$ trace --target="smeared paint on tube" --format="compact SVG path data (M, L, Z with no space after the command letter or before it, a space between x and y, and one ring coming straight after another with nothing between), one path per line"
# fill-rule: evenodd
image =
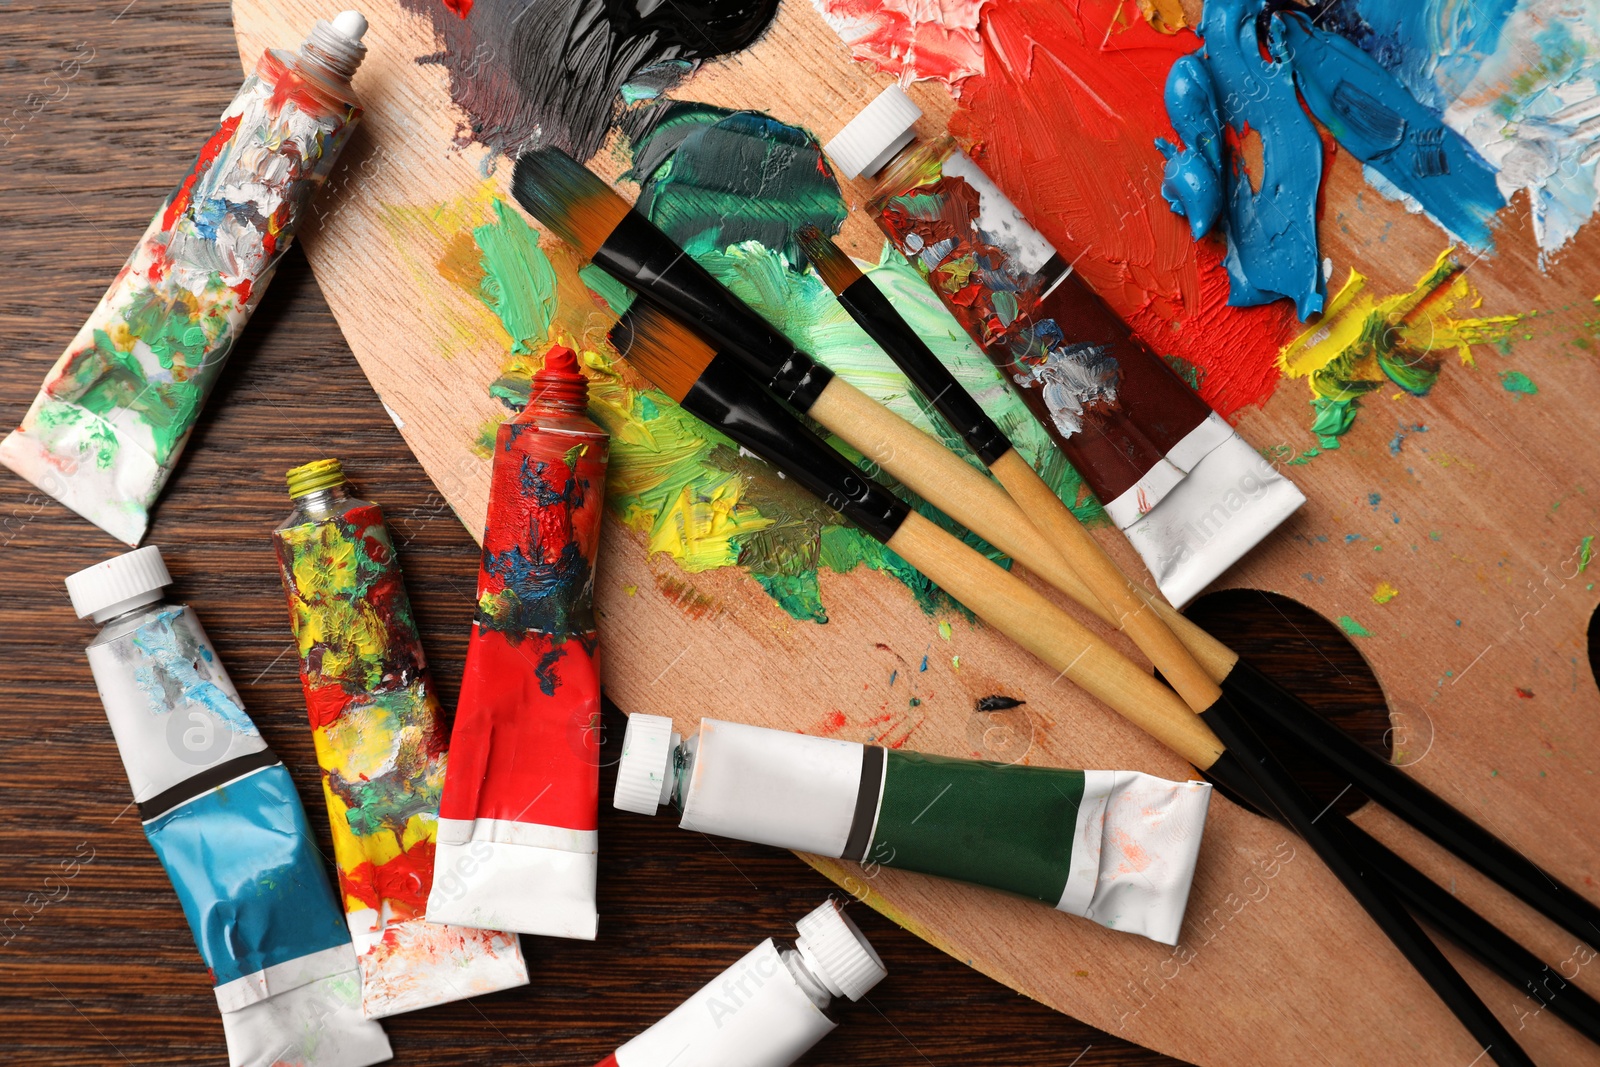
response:
M176 189L169 195L100 302L51 371L19 427L0 442L0 461L107 532L134 546L143 538L155 500L170 475L231 351L318 190L362 114L348 80L366 51L359 41L366 22L355 14L356 23L318 23L298 54L276 49L265 52Z
M618 808L653 815L662 802L678 807L683 828L857 862L869 862L983 885L1039 900L1061 911L1171 945L1178 941L1212 788L1203 782L1171 782L1136 772L1065 770L940 757L703 718L698 733L684 740L664 716L630 715L614 800Z
M349 496L338 461L322 460L290 471L288 479L296 510L273 532L328 809L341 890L361 969L362 1008L372 1019L527 983L527 973L516 934L426 923L422 917L434 875L439 800L447 766L443 725L395 550L378 505Z
M572 349L557 347L546 353L525 409L498 429L478 582L478 597L440 808L436 866L445 873L435 880L426 905L429 921L583 939L596 937L597 820L600 712L600 681L593 591L608 452L608 436L585 416L588 389Z
M403 6L432 22L440 50L416 61L442 66L449 76L451 98L466 116L457 143L477 142L512 157L533 146L555 145L584 160L598 152L612 126L624 87L637 79L663 78L667 85L692 70L692 63L745 49L761 37L777 11L777 0L676 0L672 3L625 3L614 0L484 0L447 6L428 0L403 0Z
M158 548L151 546L107 560L66 579L75 610L103 627L86 652L149 841L169 875L203 961L211 973L231 1064L291 1063L308 1067L360 1067L390 1059L390 1046L381 1026L361 1015L357 956L290 775L261 737L192 608L161 602L170 579Z
M923 142L906 136L921 111L893 84L830 140L827 150L847 175L877 176L866 209L1015 388L1094 489L1114 522L1126 533L1166 596L1178 606L1193 597L1288 517L1305 499L1293 485L1266 462L1076 276L1071 267L949 136Z
M1363 397L1391 384L1414 396L1425 396L1438 381L1446 355L1453 351L1463 365L1472 365L1474 345L1504 343L1530 315L1519 313L1485 316L1456 316L1457 309L1474 307L1480 302L1452 248L1444 250L1411 290L1380 299L1367 292L1368 280L1353 269L1319 322L1284 348L1279 362L1287 378L1308 380L1314 417L1310 428L1324 449L1339 448L1340 439L1353 425Z
M738 1064L742 1067L790 1067L837 1025L823 1013L835 996L858 1000L887 975L887 968L865 937L834 900L828 900L796 923L798 935L794 949L780 949L769 938L696 992L664 1018L608 1055L595 1067L661 1067Z

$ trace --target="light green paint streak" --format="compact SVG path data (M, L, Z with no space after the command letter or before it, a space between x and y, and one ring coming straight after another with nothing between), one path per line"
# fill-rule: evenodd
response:
M1363 626L1350 615L1342 615L1338 620L1339 625L1346 634L1353 637L1369 637L1373 636L1372 632Z

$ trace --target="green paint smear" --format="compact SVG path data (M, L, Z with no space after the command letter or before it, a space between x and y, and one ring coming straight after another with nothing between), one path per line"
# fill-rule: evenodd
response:
M475 228L472 235L481 253L480 262L484 273L479 297L499 318L512 340L511 354L528 353L546 340L555 311L555 273L539 247L539 235L518 210L501 200L495 200L495 221Z
M1515 394L1530 395L1539 393L1538 387L1526 374L1513 370L1506 370L1499 373L1500 380L1504 389Z
M1338 620L1338 624L1345 633L1353 637L1370 637L1374 635L1367 629L1349 615L1342 615Z
M1580 542L1578 553L1578 572L1582 573L1586 570L1592 559L1592 547L1595 539L1594 535L1586 535Z

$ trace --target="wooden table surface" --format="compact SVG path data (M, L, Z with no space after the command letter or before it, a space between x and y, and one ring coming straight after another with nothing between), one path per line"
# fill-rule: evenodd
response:
M145 840L82 651L95 629L73 618L61 581L66 574L121 551L119 544L10 474L0 470L0 524L5 596L0 602L0 741L7 756L0 784L0 837L10 861L0 867L0 1059L10 1065L225 1064L215 1000L166 877ZM449 707L458 689L477 566L478 548L410 455L346 347L302 256L291 251L265 298L160 505L146 543L160 545L175 576L174 598L194 604L263 733L294 774L327 853L326 820L268 531L289 510L281 472L312 457L341 456L365 473L364 494L385 504L435 673ZM0 419L19 420L49 366L81 323L241 81L226 3L192 0L119 0L105 5L38 1L0 4L0 338ZM763 937L792 938L792 922L835 889L789 853L678 831L672 818L621 814L601 805L600 940L595 944L524 938L533 982L526 988L389 1020L397 1064L590 1064L658 1018ZM861 1003L835 1006L839 1027L804 1064L1124 1065L1175 1062L1057 1014L984 978L861 906L851 911L886 960L891 976ZM1279 615L1255 594L1213 602L1206 620L1240 652L1273 658L1304 693L1382 733L1382 700L1356 652L1316 618L1296 619L1307 639L1286 643ZM608 711L607 764L620 743L620 712Z

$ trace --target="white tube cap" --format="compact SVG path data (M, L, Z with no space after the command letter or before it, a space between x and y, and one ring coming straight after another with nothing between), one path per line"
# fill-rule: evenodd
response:
M672 765L673 751L681 741L681 736L673 731L672 720L668 717L636 713L629 715L613 798L614 808L654 817L659 806L670 802L674 778Z
M354 10L347 10L337 14L330 24L333 30L352 43L360 43L368 28L368 21L361 12Z
M872 176L884 167L892 157L913 138L915 122L924 114L897 83L892 83L823 147L825 152L844 176L852 179L862 174Z
M809 968L834 996L843 995L856 1002L888 974L882 960L853 921L843 913L838 903L831 898L795 923L799 936L795 945Z
M67 576L65 582L73 607L79 618L92 617L94 622L100 623L139 606L160 600L163 589L172 582L158 547L151 545L116 556Z

